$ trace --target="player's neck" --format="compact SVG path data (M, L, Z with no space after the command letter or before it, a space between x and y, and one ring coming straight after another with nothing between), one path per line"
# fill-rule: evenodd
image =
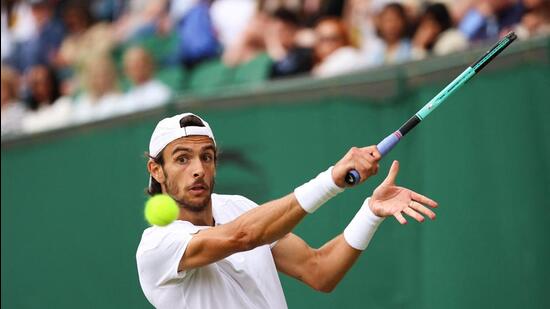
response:
M184 208L180 208L180 212L178 218L180 220L191 222L194 226L213 226L215 222L213 216L211 203L201 211L193 211Z

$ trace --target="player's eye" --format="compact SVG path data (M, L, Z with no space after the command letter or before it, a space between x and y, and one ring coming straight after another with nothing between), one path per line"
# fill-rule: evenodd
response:
M184 164L188 162L190 160L185 156L180 156L176 158L176 161L181 164Z
M214 157L213 154L209 153L206 153L202 155L202 160L205 162L209 162L213 161Z

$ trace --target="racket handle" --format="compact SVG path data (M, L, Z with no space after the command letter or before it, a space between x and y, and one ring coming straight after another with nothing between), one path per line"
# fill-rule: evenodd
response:
M402 137L402 135L399 131L395 131L395 132L389 135L380 142L377 146L377 148L380 153L382 158L388 153L395 147Z
M385 138L377 145L377 148L380 153L382 158L393 149L400 140L402 136L400 132L396 131ZM361 178L359 172L354 169L349 171L345 178L345 182L350 185L354 185L360 182Z

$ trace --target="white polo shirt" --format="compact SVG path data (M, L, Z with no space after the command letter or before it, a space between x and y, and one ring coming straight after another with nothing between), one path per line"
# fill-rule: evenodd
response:
M165 227L150 227L144 231L136 255L139 278L142 289L149 302L157 308L177 309L182 308L198 308L202 309L215 308L234 309L255 308L287 308L286 302L269 245L261 246L249 251L237 253L217 262L199 268L177 272L179 262L194 234L206 227L196 226L189 222L178 220ZM213 215L217 225L229 222L258 205L242 196L212 194Z

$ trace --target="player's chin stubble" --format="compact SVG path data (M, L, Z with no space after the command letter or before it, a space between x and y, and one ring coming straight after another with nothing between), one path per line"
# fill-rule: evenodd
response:
M209 191L207 195L204 199L194 202L184 197L178 199L174 198L179 207L193 212L202 212L209 204L211 200L211 196L215 184L215 180L213 178L209 186ZM176 185L167 179L167 188L170 195L174 197L179 196L180 188Z

